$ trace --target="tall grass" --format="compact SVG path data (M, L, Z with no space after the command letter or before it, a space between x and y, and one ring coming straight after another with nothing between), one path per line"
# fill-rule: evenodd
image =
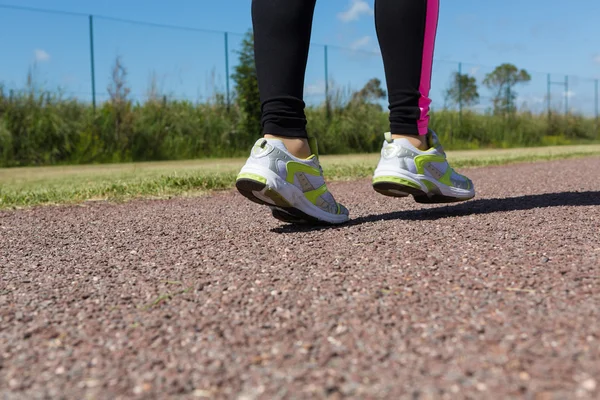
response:
M89 104L76 99L66 98L59 93L33 90L7 91L0 86L0 167L168 160L237 156L245 154L256 138L242 130L243 115L237 106L227 107L221 95L216 95L208 102L198 103L160 98L141 103L126 101L110 101L100 104L95 112ZM578 115L536 115L525 111L504 117L465 111L461 117L456 111L437 111L431 113L431 127L438 132L447 149L501 148L579 143L600 138L595 120ZM351 100L351 96L344 96L338 92L327 106L312 106L307 108L308 130L319 139L320 149L323 154L363 153L377 151L381 145L382 133L388 129L387 112L378 105Z

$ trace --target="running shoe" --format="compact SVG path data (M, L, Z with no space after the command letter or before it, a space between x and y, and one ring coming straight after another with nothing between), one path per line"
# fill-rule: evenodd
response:
M376 191L386 196L401 197L412 195L418 203L449 203L472 199L475 195L474 186L470 179L457 173L450 167L443 149L435 132L430 130L427 136L429 149L425 151L420 150L415 147L406 139L392 139L391 133L386 133L381 153L381 157L373 177L373 186Z
M236 179L236 187L240 193L255 203L269 206L275 218L289 223L326 224L339 224L349 221L349 212L345 207L335 201L334 197L328 190L323 177L323 172L319 162L316 140L310 137L309 142L313 155L306 159L300 159L289 153L282 141L274 139L266 139L262 138L257 141L251 150L251 154Z

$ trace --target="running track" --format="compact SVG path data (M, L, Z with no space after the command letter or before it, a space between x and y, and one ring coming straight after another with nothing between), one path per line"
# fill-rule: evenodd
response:
M124 204L87 203L80 206L38 208L0 212L0 399L73 398L81 399L150 398L226 398L249 399L307 398L494 398L563 399L600 397L600 158L582 159L464 170L474 181L479 194L475 201L449 206L421 206L408 199L389 199L374 193L367 180L331 183L330 188L351 211L352 222L342 227L318 229L296 228L269 218L266 209L249 202L233 190L199 198L158 201L135 201Z

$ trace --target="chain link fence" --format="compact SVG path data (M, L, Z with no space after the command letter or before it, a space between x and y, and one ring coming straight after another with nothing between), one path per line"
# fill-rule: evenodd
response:
M209 101L217 93L222 94L229 103L234 97L231 75L236 65L244 34L220 31L210 31L191 27L175 26L92 15L0 5L0 37L11 39L0 41L0 50L4 56L0 68L0 83L8 90L20 90L27 85L60 91L63 95L94 103L109 100L108 86L111 79L111 70L118 56L127 69L127 82L132 100L142 102L157 95L197 102ZM367 41L348 48L313 43L310 50L305 82L305 100L310 105L322 104L327 100L342 101L372 78L378 78L385 83L382 60L376 44ZM598 98L599 94L598 79L529 71L531 81L515 86L513 104L518 110L541 114L545 113L576 114L598 119L599 111ZM486 76L494 70L494 66L435 59L431 93L434 110L442 108L486 112L493 110L495 93L483 84ZM479 97L475 103L449 99L448 91L457 72L475 78Z

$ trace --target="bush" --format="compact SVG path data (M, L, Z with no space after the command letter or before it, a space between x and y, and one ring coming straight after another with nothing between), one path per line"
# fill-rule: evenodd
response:
M120 102L109 101L99 105L95 113L90 104L49 92L24 91L8 93L0 86L0 167L18 166L95 163L187 159L246 155L252 142L257 134L245 132L247 120L237 104L228 109L221 95L216 95L208 103L197 104L165 98L153 99L144 103ZM431 127L437 131L447 149L464 149L486 147L514 147L579 143L599 138L594 120L580 115L536 115L529 112L521 112L506 116L481 114L467 111L460 117L456 111L441 111L431 112ZM379 151L383 138L382 133L389 129L387 112L380 106L338 91L331 100L329 113L324 105L307 107L308 131L319 139L320 153L325 154L363 153Z

